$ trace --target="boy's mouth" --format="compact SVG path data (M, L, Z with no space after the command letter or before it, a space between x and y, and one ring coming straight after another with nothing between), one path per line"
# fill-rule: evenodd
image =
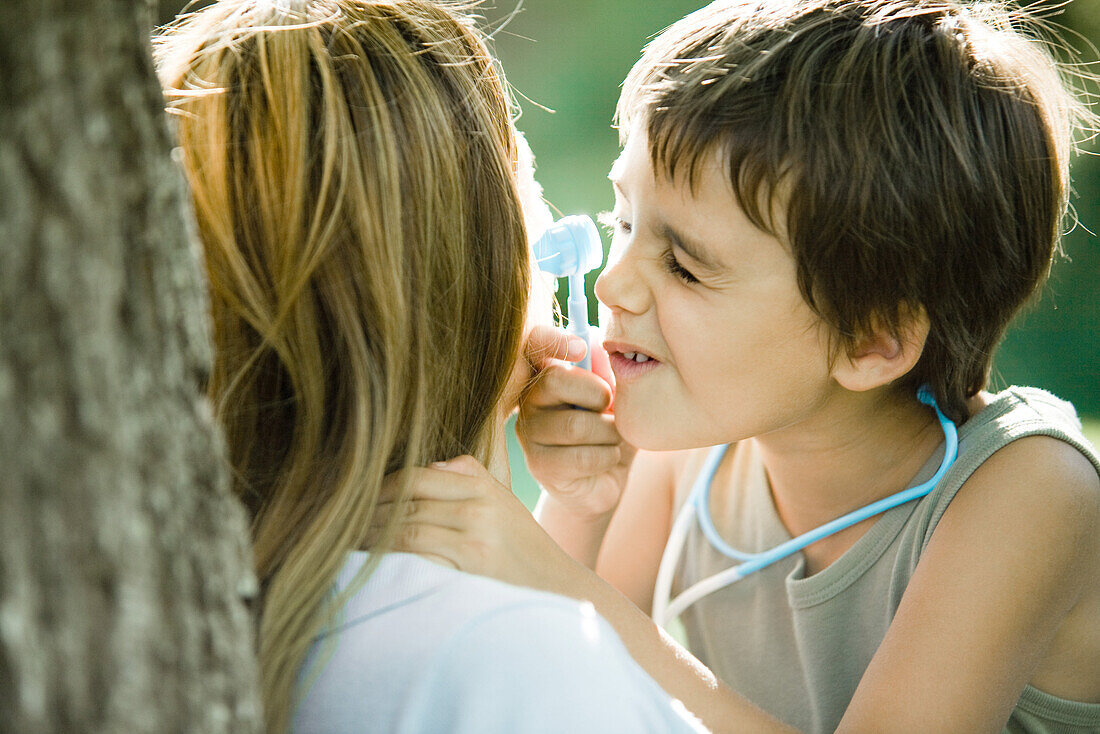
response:
M652 358L640 352L619 352L616 354L620 354L627 359L639 363L644 363L650 361Z
M647 353L641 351L632 345L617 345L612 343L605 344L609 357L609 361L617 381L628 380L643 376L660 366L661 362Z

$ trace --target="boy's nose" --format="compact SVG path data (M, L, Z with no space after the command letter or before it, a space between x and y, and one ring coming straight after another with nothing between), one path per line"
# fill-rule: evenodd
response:
M625 311L633 313L640 313L646 310L648 301L647 288L640 274L632 267L630 255L628 251L615 260L610 260L594 284L594 292L598 300L613 311Z

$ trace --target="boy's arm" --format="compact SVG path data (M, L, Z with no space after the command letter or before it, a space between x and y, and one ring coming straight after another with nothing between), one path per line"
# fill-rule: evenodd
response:
M699 451L648 452L639 450L632 466L622 498L606 532L596 566L597 573L628 598L645 613L650 614L658 569L669 536L675 513L676 486L700 463L692 459Z
M897 614L858 687L838 730L844 732L1001 731L1023 689L1052 649L1056 633L1081 610L1083 598L1095 611L1100 567L1100 481L1089 460L1068 444L1046 437L1029 437L1014 442L989 458L962 487L939 522L903 596ZM1092 636L1093 649L1080 650L1079 661L1096 659L1097 636Z

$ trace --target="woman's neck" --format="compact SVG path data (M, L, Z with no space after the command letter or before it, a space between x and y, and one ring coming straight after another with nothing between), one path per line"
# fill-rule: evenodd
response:
M498 415L494 426L493 439L486 467L491 475L499 482L507 487L511 488L509 457L507 447L506 425L508 414L501 410Z

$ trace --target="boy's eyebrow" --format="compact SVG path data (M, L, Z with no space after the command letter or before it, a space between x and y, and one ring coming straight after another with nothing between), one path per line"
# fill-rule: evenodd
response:
M676 230L667 223L662 222L657 232L661 238L685 253L693 260L701 265L706 269L715 272L722 270L721 264L708 254L708 249Z
M721 264L708 254L708 249L681 233L665 222L661 222L657 230L657 234L668 243L682 251L706 269L717 273L722 270ZM627 198L616 174L616 167L613 166L607 177L612 182L613 186L623 198Z

